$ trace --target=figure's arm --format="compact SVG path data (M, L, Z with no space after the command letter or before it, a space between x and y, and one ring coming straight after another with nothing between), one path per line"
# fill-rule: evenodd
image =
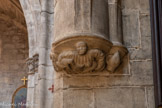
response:
M93 61L92 66L89 68L85 69L84 73L85 72L86 73L87 72L91 72L95 71L95 70L97 66L97 62Z
M102 51L97 49L94 49L90 51L90 52L92 56L93 58L94 56L95 61L96 59L97 65L95 69L97 71L102 71L105 67L105 63L106 65L105 60L105 55Z
M74 52L70 51L66 52L62 52L58 57L57 65L58 65L63 68L69 67L68 66L68 65L73 63Z

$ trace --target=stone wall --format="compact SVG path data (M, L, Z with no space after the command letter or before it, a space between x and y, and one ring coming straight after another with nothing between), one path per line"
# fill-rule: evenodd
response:
M124 71L115 74L107 75L101 75L97 76L93 75L86 76L76 75L74 76L66 75L62 78L62 74L55 74L55 94L54 92L55 100L54 98L55 107L58 108L64 107L65 108L112 108L154 108L153 80L152 68L151 47L150 19L149 4L149 0L121 0L122 4L122 16L124 45L128 48L129 52L128 58L128 62L125 67ZM39 65L38 72L35 76L36 80L36 91L35 102L39 105L38 108L53 108L52 104L53 102L53 97L52 93L48 89L53 83L53 68L49 56L50 51L51 47L51 42L53 34L53 28L54 24L53 19L54 14L53 7L56 7L57 2L53 3L54 0L37 0L33 1L29 0L20 0L25 16L27 24L29 39L29 56L31 57L38 52L39 56Z
M117 73L106 75L101 74L101 75L71 75L60 73L55 72L55 78L54 107L57 108L154 108L154 93L153 76L152 63L151 40L150 19L149 4L149 0L121 0L122 4L121 9L122 7L122 11L123 37L124 45L128 48L129 52L127 58L129 63L125 63L125 67L124 70Z
M21 86L23 86L23 82L20 80L25 76L27 76L26 58L28 58L28 42L27 33L25 33L14 25L10 23L0 20L0 75L0 89L1 87L0 93L0 108L10 108L10 106L6 107L5 106L1 106L4 103L2 102L7 103L4 105L7 105L11 103L12 99L12 95L14 94L15 90Z
M29 57L31 58L34 56L32 55L38 54L39 56L38 71L31 77L32 76L29 77L28 92L29 101L28 102L33 104L33 101L36 106L29 106L29 108L53 108L53 93L49 90L48 89L52 87L53 83L53 75L54 71L51 60L50 59L50 53L52 41L53 31L53 21L54 11L53 9L54 5L53 1L55 0L33 0L35 1L29 0L20 0L20 3L22 7L27 25L29 42ZM34 96L32 96L33 94L33 88L34 90Z

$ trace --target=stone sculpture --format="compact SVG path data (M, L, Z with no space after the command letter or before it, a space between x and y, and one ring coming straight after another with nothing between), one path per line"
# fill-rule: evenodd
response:
M63 51L58 54L52 51L51 55L51 59L53 60L54 67L57 72L65 71L66 72L70 74L86 73L93 72L100 72L104 70L106 70L110 72L114 72L118 67L121 63L122 62L121 59L120 53L118 50L114 52L111 55L111 50L107 53L101 50L102 49L94 48L89 48L87 43L83 41L77 41L75 45L75 49L73 50L67 50ZM114 49L112 50L114 51Z
M105 67L105 54L101 51L98 49L88 49L88 47L86 43L82 41L81 41L76 44L76 50L72 51L68 51L62 52L62 53L58 55L58 60L56 62L55 66L59 71L64 70L68 72L69 73L83 73L87 72L102 71Z
M118 66L119 66L121 62L120 57L120 53L117 51L108 61L107 59L107 63L108 67L107 65L107 70L111 72L114 72Z

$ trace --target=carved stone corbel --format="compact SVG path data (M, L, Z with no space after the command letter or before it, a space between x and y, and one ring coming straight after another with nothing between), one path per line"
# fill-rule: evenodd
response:
M37 72L38 70L39 57L38 53L37 55L36 53L33 57L34 67L34 71Z
M26 63L28 67L29 71L28 74L36 74L34 73L38 71L38 68L39 56L40 55L36 54L35 55L34 54L32 58L28 58L26 61Z
M64 71L68 73L69 74L82 74L94 72L101 72L104 70L106 70L110 72L114 72L122 62L122 59L127 53L128 52L126 48L122 46L113 46L113 44L109 41L98 37L78 36L79 37L67 38L61 41L59 41L53 44L51 55L51 59L52 59L55 70L58 72Z
M34 67L33 58L28 58L26 61L27 67L28 65L28 71L29 69L28 74L34 74Z
M123 60L124 56L128 53L127 49L122 45L123 40L122 27L122 20L120 4L120 0L75 0L75 2L70 2L67 0L61 1L63 0L57 0L55 11L54 20L55 26L54 33L54 37L52 47L51 58L53 62L54 68L58 73L64 71L70 74L80 74L100 72L104 71L111 72L115 72L118 68Z

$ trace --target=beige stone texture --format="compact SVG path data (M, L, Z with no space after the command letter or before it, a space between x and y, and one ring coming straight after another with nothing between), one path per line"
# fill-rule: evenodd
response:
M65 106L62 108L94 108L94 98L92 90L65 90L67 91L63 91L63 100L67 100L63 102L63 106Z
M0 19L0 39L1 43L0 47L1 51L0 56L1 56L0 61L0 73L1 75L0 80L0 89L1 87L0 96L0 103L6 102L4 103L8 104L11 103L12 99L12 97L17 88L18 88L23 85L23 82L21 80L25 75L27 78L27 69L25 61L28 55L28 42L27 33L25 32L21 29L13 24L12 24L9 22L4 21L6 20ZM0 105L0 108L6 108L4 105ZM6 107L8 108L9 107L11 106ZM11 24L8 24L9 23Z
M54 82L55 86L54 99L59 99L54 101L54 107L61 108L125 108L154 108L154 94L153 73L152 66L151 37L149 9L149 0L109 0L107 3L109 4L101 4L106 1L99 2L96 6L97 0L94 0L94 4L89 5L90 0L85 2L78 0L74 4L73 0L67 3L66 1L60 0L55 0L54 29L54 42L58 42L58 40L62 40L68 36L73 36L73 38L80 35L83 36L88 33L92 36L93 32L104 38L104 34L107 39L113 40L111 36L106 34L110 34L120 36L114 31L101 31L107 28L110 30L119 29L113 24L117 24L117 20L113 19L117 16L114 15L117 9L121 9L122 15L122 32L119 32L123 38L123 43L129 51L126 62L124 62L123 67L119 68L118 71L119 72L106 74L103 72L95 74L68 74L62 71L54 73ZM55 50L58 54L59 53L64 50L68 51L72 50L75 44L71 40L68 45L67 43L62 41L62 45L58 46ZM89 18L90 16L89 11L90 6L95 7L90 20ZM109 7L108 13L102 15L102 12L106 12L104 7ZM108 15L112 15L111 19L106 19ZM93 41L95 42L94 46L98 45L98 41ZM116 8L117 2L122 3ZM102 17L102 21L98 19L97 20L98 16ZM66 7L66 10L63 10L62 7ZM111 27L113 28L108 28L107 26ZM84 37L86 41L87 38ZM109 25L106 23L109 22ZM91 23L91 26L88 25ZM67 46L71 45L72 47ZM101 10L101 6L103 7ZM63 48L63 44L65 47ZM100 14L97 13L100 12Z
M19 8L15 8L11 1L17 3L18 0L2 0L0 3L0 71L1 75L0 79L0 88L5 88L0 90L0 103L4 101L10 103L11 103L11 97L14 91L24 83L19 80L27 74L27 68L25 64L25 59L33 57L34 54L39 54L39 64L38 71L33 76L29 77L29 81L28 96L29 94L28 102L32 102L36 105L28 108L154 108L154 91L153 78L152 63L151 40L150 19L149 0L20 0L21 5L17 5ZM116 71L116 73L108 73L105 71L95 74L77 75L70 75L63 72L61 73L56 73L53 68L52 62L50 59L50 55L52 44L52 42L58 41L70 36L90 36L94 37L97 36L109 40L114 44L116 40L119 44L123 43L129 51L129 53ZM105 46L101 41L100 44L92 38L93 44L89 47L92 49L97 48L102 50L101 45L101 43ZM54 93L48 90L52 85L53 83L55 87ZM117 15L119 16L121 11L122 18L117 19ZM68 45L74 46L74 42ZM96 45L100 45L99 47L93 47ZM122 21L122 25L120 24L120 20ZM24 25L26 20L26 27ZM68 50L74 50L72 49L67 49Z
M64 38L68 37L72 35L74 36L78 35L82 35L86 34L90 36L94 36L94 35L108 39L109 38L108 29L108 4L106 0L98 1L100 0L94 0L93 2L90 0L82 0L84 1L78 0L72 0L68 1L60 0L55 0L55 6L54 11L55 9L54 22L55 23L54 26L55 30L54 35L55 35L54 40L57 41ZM66 10L62 9L65 8L66 8ZM68 18L68 22L67 20Z
M134 87L130 88L129 87L127 88L121 87L119 88L102 89L96 89L94 90L95 94L95 108L144 108L146 107L145 98L145 89L143 88Z

